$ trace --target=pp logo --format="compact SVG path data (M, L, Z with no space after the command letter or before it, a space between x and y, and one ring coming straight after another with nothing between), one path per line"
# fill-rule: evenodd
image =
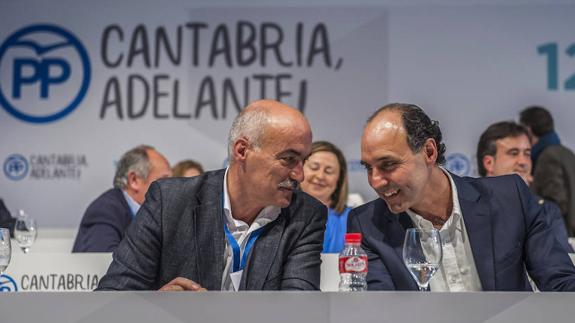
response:
M27 174L29 169L28 160L23 156L18 154L14 154L9 156L5 161L3 167L4 173L6 176L8 178L15 181L23 179Z
M17 31L7 38L0 46L0 69L2 73L0 80L0 105L11 115L23 121L33 123L44 123L56 121L64 117L76 109L86 95L90 81L90 64L87 52L78 39L71 33L59 27L52 25L31 25Z
M348 171L350 172L354 172L365 171L366 168L365 167L361 162L362 161L358 160L354 159L355 160L349 160L348 163Z
M448 154L446 166L447 170L457 175L461 176L465 176L469 175L470 171L470 163L469 159L464 154L458 153L454 153L449 155Z
M11 277L5 274L1 275L0 276L0 292L14 292L18 291L18 288L15 280Z

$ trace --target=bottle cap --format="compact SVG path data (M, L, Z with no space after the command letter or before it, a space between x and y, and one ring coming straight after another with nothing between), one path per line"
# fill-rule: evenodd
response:
M348 243L360 243L362 239L362 234L360 233L346 233L345 238L345 242Z

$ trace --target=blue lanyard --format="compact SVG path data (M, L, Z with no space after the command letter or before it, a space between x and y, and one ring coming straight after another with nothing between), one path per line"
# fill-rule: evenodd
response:
M233 266L232 272L236 272L244 269L246 264L249 253L255 242L263 232L263 227L258 228L258 229L253 231L250 235L247 243L244 250L243 255L241 258L241 264L240 261L240 254L241 252L240 247L235 239L228 229L227 225L224 220L224 230L229 244L232 248L233 254Z
M261 227L253 231L250 235L247 243L245 247L243 255L240 263L240 259L241 250L236 240L230 232L228 227L226 223L226 219L224 207L224 198L222 194L222 214L224 230L227 240L232 249L233 253L233 261L232 272L236 272L244 269L246 264L249 253L255 242L259 237L262 233L264 227Z

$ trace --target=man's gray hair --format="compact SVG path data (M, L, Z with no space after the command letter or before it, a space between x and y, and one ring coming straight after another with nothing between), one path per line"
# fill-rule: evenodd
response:
M233 122L229 133L228 142L228 158L230 162L233 160L233 147L235 142L242 137L246 138L253 147L257 148L261 148L263 134L269 122L269 117L267 112L262 109L256 109L251 109L246 111L246 109L242 110Z
M116 173L115 174L113 184L115 188L124 189L128 183L128 174L133 171L139 178L146 179L148 176L151 168L147 151L155 149L151 146L145 145L140 145L124 153L117 165Z

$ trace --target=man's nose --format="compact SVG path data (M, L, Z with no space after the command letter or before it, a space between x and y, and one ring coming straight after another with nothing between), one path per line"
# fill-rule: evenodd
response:
M520 155L518 159L518 163L524 167L527 167L531 162L530 156L522 155Z
M304 180L303 163L303 161L299 161L297 165L291 170L290 175L291 179L292 179L300 183Z
M373 188L377 190L379 188L386 186L389 182L382 172L374 168L368 176L368 181L372 187Z

